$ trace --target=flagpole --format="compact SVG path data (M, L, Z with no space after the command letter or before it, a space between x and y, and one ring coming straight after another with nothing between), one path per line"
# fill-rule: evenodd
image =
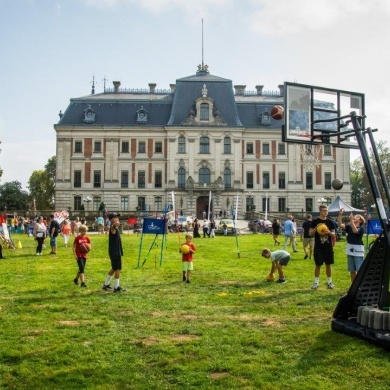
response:
M235 215L233 216L234 232L235 230L236 242L237 252L238 258L240 258L240 254L238 242L238 232L236 227L236 223L238 211L238 200L239 194L237 191L236 206L235 211Z
M267 214L268 208L268 195L266 192L266 196L265 209L265 220L268 220L268 212Z
M211 199L211 191L209 191L209 198L208 213L208 218L206 219L210 220L210 215Z

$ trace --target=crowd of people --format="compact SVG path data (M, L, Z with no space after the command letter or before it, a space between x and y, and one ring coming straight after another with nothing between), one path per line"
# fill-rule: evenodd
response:
M328 207L322 204L319 208L319 216L313 219L312 215L308 214L301 227L301 237L304 254L304 259L314 259L314 281L311 289L317 290L320 285L320 272L324 264L327 281L326 287L333 290L332 269L334 262L334 253L333 248L336 241L338 227L346 231L347 239L346 251L348 268L352 283L364 260L364 246L363 241L365 218L361 215L349 214L349 223L344 223L342 219L345 210L340 210L337 222L328 217ZM75 237L73 244L73 252L79 268L73 283L81 282L81 287L86 287L84 272L87 258L88 251L81 250L82 246L86 244L90 245L90 240L87 234L88 229L84 221L77 216L73 222L66 218L59 223L52 213L48 219L41 216L29 219L16 217L10 221L3 212L1 221L10 225L11 232L13 226L15 231L33 236L36 241L36 255L40 256L45 246L45 239L49 239L51 255L57 255L57 239L60 234L67 248L71 236ZM292 252L298 252L296 239L298 233L297 224L290 214L284 223L283 230L279 220L275 217L272 224L272 234L275 246L281 246L280 235L284 235L283 249L272 251L265 247L261 253L263 257L271 260L271 267L269 278L273 277L275 271L278 271L278 283L286 283L283 267L287 265L291 257L286 247L291 246ZM114 276L114 293L123 290L119 284L123 252L119 229L119 215L105 213L96 219L96 223L98 234L109 234L109 256L112 264L103 286L103 290L111 290L110 281ZM216 223L214 219L204 219L202 225L196 217L192 223L193 235L187 232L186 239L191 248L190 254L183 254L183 262L192 262L192 255L196 250L191 238L201 238L201 231L204 238L215 238ZM189 275L193 268L192 264L183 264L183 280L189 281ZM226 225L222 227L223 234L227 234ZM4 258L2 252L0 244L0 258Z
M343 223L342 218L344 211L342 208L339 212L337 222L328 217L328 209L326 205L319 206L319 216L313 220L312 214L308 214L305 221L303 222L300 236L302 241L304 254L304 259L314 259L315 266L314 271L314 281L311 289L317 290L320 285L320 277L321 267L325 264L325 271L327 279L327 289L334 289L332 277L332 266L334 263L334 252L333 248L336 242L338 228L345 230L347 238L347 243L346 250L348 271L350 272L352 283L355 278L364 260L364 246L363 241L365 218L359 214L356 215L350 214L348 224ZM293 216L290 214L284 223L284 241L283 250L272 251L266 247L262 252L262 256L266 258L270 258L272 263L271 270L269 275L273 275L277 269L279 276L278 283L285 283L286 281L282 267L287 265L291 255L286 250L288 245L291 246L293 252L298 252L296 239L298 231L296 223ZM279 237L282 229L279 219L275 218L272 225L272 233L275 247L280 245Z

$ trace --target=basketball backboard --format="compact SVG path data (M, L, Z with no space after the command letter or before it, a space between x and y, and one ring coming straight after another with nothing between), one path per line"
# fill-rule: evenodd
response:
M359 148L354 135L354 130L348 116L353 110L357 116L364 116L364 111L365 105L364 98L364 94L300 84L284 82L284 98L285 120L282 133L282 138L283 142L298 143L319 144L323 143L346 148ZM364 118L362 118L362 128L364 128Z

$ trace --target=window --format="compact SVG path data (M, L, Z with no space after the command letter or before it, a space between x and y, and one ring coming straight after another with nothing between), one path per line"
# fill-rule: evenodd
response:
M286 147L285 143L278 143L278 155L286 155Z
M155 171L155 188L162 188L162 171Z
M200 153L209 153L209 138L204 136L200 138Z
M75 141L74 147L75 146L74 152L77 153L82 153L82 141Z
M156 141L155 144L155 153L162 153L162 142L160 141Z
M156 196L154 199L154 209L157 211L162 211L162 197L160 196Z
M139 141L138 148L138 153L146 153L146 145L145 141Z
M98 211L101 203L101 197L99 196L94 196L93 199L93 209L94 211Z
M254 180L254 174L251 170L251 172L246 172L246 188L251 189L255 188L254 187L253 178Z
M313 173L311 172L306 172L306 189L311 189L309 190L313 189Z
M145 188L145 171L138 171L138 188Z
M278 212L286 212L286 198L278 198Z
M137 206L138 206L140 210L145 211L146 201L145 202L145 197L138 197L137 202Z
M178 187L181 188L185 188L185 168L179 168L178 173Z
M121 206L121 211L129 211L129 197L127 196L121 196L120 202Z
M323 148L324 156L331 156L331 146L330 144L326 144L325 146L324 144L324 150Z
M81 210L81 196L75 196L74 199L74 203L73 207L75 211L77 210Z
M199 171L199 183L202 184L207 183L205 184L210 184L210 170L207 168L201 168Z
M94 171L93 178L93 187L96 188L100 188L101 186L101 172L99 169L98 171Z
M203 121L209 121L209 104L205 103L201 103L200 106L200 120Z
M231 152L231 141L230 137L225 137L224 140L224 154L230 154Z
M325 172L324 177L324 183L325 189L329 190L333 187L331 187L332 176L330 172Z
M262 146L262 154L265 155L270 155L270 144L268 143L263 143Z
M305 210L308 212L312 212L313 210L313 198L306 198L305 201Z
M249 144L249 141L246 145L246 153L249 154L253 154L254 152L253 145L254 144L250 142Z
M180 136L178 139L178 153L186 153L186 141L184 136Z
M224 171L224 178L225 188L231 188L231 170L229 168L225 168Z
M263 189L269 189L270 187L270 173L268 172L263 172L262 179L263 177Z
M95 141L94 144L94 153L102 153L102 145L101 141Z
M128 188L129 180L129 172L127 171L121 171L121 188Z
M81 186L81 171L74 171L74 187L76 188L80 188Z
M123 141L121 145L121 152L124 153L129 153L129 141Z
M286 185L285 172L279 172L278 188L281 189L285 189L286 187Z

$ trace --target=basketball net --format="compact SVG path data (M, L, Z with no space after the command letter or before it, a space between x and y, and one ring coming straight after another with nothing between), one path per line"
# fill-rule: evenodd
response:
M303 168L306 170L311 171L316 170L314 169L320 165L320 159L321 145L299 144L298 145L302 161Z

